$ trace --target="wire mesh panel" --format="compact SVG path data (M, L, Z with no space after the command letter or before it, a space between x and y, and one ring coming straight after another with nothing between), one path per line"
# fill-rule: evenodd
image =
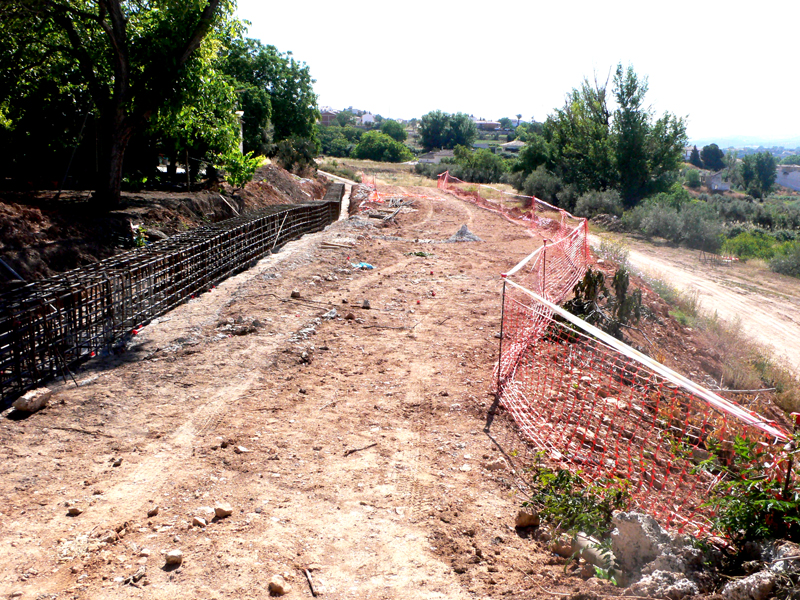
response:
M0 396L5 402L51 377L62 374L74 363L112 346L135 328L164 313L236 272L244 269L277 247L304 234L320 230L338 218L344 186L339 186L324 201L292 206L277 206L184 233L141 249L129 251L80 269L69 271L58 276L19 287L0 295Z

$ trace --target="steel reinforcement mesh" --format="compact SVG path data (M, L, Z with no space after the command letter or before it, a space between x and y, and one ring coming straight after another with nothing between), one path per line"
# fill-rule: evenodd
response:
M77 362L111 348L135 329L255 262L276 248L304 234L319 231L338 218L343 187L334 183L324 201L300 205L276 206L187 232L136 250L128 251L92 265L19 287L0 295L0 396L5 402L54 376L63 375Z
M500 354L495 372L497 399L512 417L520 440L503 440L507 456L514 465L519 487L529 486L524 470L541 454L590 482L628 489L632 506L656 517L665 526L696 534L708 532L713 514L703 505L712 489L721 479L724 469L699 469L697 465L715 455L717 461L731 466L734 461L734 440L739 436L757 444L760 464L772 466L769 475L781 483L786 477L788 459L784 446L790 435L777 424L706 389L560 308L590 265L586 222L535 198L529 198L532 210L527 217L480 196L482 185L464 183L443 172L438 187L517 222L524 222L543 239L543 244L506 274L503 288Z

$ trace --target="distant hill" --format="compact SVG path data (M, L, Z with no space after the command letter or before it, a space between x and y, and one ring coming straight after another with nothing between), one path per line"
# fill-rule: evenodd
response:
M787 149L794 149L800 147L800 136L785 138L765 138L753 136L729 136L725 137L692 139L688 145L695 145L699 148L712 143L716 143L721 148L726 148L762 147L766 148L779 147L783 147Z

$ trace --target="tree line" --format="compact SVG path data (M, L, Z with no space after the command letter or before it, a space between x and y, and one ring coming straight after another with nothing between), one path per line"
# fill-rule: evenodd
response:
M35 185L63 183L67 169L72 182L96 189L94 199L105 208L119 203L123 181L155 177L159 154L169 156L172 170L177 162L185 162L193 176L203 163L213 172L216 167L236 169L255 154L317 154L314 124L318 116L317 99L308 67L289 54L245 36L245 24L234 17L234 0L154 0L146 3L121 0L1 0L0 5L0 144L4 153L0 171L3 177ZM239 153L240 131L245 156Z

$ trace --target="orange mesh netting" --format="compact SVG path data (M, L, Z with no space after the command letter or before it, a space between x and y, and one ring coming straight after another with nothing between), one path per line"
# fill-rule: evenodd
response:
M557 306L570 296L574 285L584 276L590 261L585 221L532 197L530 217L504 209L502 204L480 197L480 185L463 183L444 172L439 179L439 188L494 211L515 222L522 222L548 240L504 276L501 350L495 373L499 403L510 412L524 440L588 482L627 481L633 507L653 515L665 526L693 533L709 531L710 509L702 506L719 477L695 467L715 450L721 463L733 463L733 440L739 436L759 443L762 464L772 464L771 475L781 482L786 472L786 456L783 445L791 436L778 425L697 384Z

